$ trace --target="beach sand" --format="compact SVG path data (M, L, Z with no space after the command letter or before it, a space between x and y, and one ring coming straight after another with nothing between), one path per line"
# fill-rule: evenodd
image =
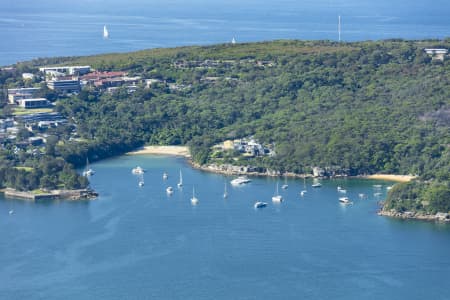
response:
M416 176L408 175L403 175L383 174L372 174L374 175L369 175L365 176L365 178L370 179L387 180L401 182L408 182L416 178Z
M145 146L143 147L138 149L134 151L126 153L129 155L154 154L165 155L173 155L177 156L190 157L190 155L188 147L184 146Z

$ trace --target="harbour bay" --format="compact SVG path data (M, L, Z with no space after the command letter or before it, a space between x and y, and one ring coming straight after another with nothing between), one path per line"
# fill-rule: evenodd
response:
M147 147L135 153L96 161L98 152L91 151L89 159L82 157L96 173L89 177L90 185L99 195L98 199L77 201L57 200L29 201L0 197L0 264L0 299L345 299L447 299L447 279L450 274L450 225L445 223L394 219L376 215L393 182L390 177L324 179L313 189L313 179L254 176L249 183L234 186L230 183L237 176L207 172L195 168L183 157L189 154L187 148ZM233 40L242 43L282 39L319 40L337 41L338 15L342 21L342 42L390 39L423 39L446 38L450 37L449 8L445 1L437 0L433 4L401 0L372 2L351 0L301 1L284 0L260 3L253 0L218 3L203 0L183 1L117 1L81 0L72 2L5 0L0 14L0 66L36 58L134 51L143 49L229 43ZM438 115L435 111L420 110L418 105L440 88L431 89L423 99L415 99L413 91L428 87L440 63L422 64L426 80L391 86L395 78L373 82L389 91L399 91L391 99L413 99L423 118ZM133 121L156 120L149 106L144 119L135 117L144 110L123 101L110 106L95 120L112 121L100 127L135 128L110 118L109 109L123 104L123 112L130 112ZM379 113L389 104L394 113L397 106L393 102L375 109L377 114L361 114L350 104L339 121L350 115L368 116L366 120L386 120L378 132L386 133L397 121L408 120L409 116L388 121ZM331 149L341 154L361 151L361 142L335 144ZM135 130L108 131L110 139ZM240 101L237 106L251 110L257 101L244 105ZM272 201L276 190L282 197L281 204ZM147 171L142 174L131 174L138 165ZM269 74L267 83L284 83ZM250 83L256 92L269 86ZM192 97L209 103L217 97ZM289 77L307 74L294 68ZM353 105L362 96L356 93L354 99L346 98ZM157 103L158 97L151 96L146 103ZM306 139L299 139L298 145L308 147ZM182 116L171 128L176 128L184 121ZM186 114L186 119L196 120L196 114ZM442 95L435 103L448 102ZM409 181L413 175L395 178ZM376 43L381 49L390 41ZM194 190L199 203L193 206ZM340 107L328 105L330 113ZM173 65L158 64L159 70ZM256 202L268 204L255 209ZM182 173L183 187L177 188ZM405 131L403 140L413 136ZM173 193L167 194L168 186L173 187ZM407 46L415 42L398 42ZM303 105L299 112L308 112ZM424 55L422 47L416 53ZM268 125L284 123L270 121Z
M450 262L445 250L450 246L449 226L432 223L393 220L376 215L379 202L392 182L356 179L322 180L322 188L312 189L310 180L288 179L289 188L281 191L284 201L274 205L270 200L277 182L275 178L257 177L245 186L228 186L229 198L223 199L224 184L235 177L203 172L192 168L183 158L145 155L132 155L105 160L91 165L96 172L91 178L92 187L101 194L96 201L79 201L31 202L1 198L0 211L4 212L0 225L3 238L0 260L2 265L0 297L10 299L37 299L43 297L52 299L102 298L114 299L151 297L169 299L190 298L194 299L303 298L368 299L377 298L402 299L406 297L413 299L427 297L442 299ZM339 205L337 186L345 187L354 204L350 206ZM145 169L145 186L139 188L137 177L130 172L137 164ZM200 203L193 207L189 201L193 185ZM176 188L179 169L183 172L184 183L181 190ZM252 205L258 200L269 202L267 207L255 210ZM168 196L164 190L167 185L175 186L174 195ZM421 285L434 285L433 290L423 291ZM308 191L302 198L299 193L304 188ZM368 195L364 200L357 197L361 193ZM166 181L161 177L165 171L169 176ZM15 214L7 215L8 209L13 209Z

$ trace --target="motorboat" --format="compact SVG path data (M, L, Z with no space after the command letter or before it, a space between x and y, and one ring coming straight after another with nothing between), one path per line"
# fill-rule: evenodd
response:
M132 172L134 174L142 174L146 171L144 169L139 166L138 166L134 168L133 167Z
M170 186L166 188L166 193L170 195L171 194L173 193L173 188Z
M245 176L240 176L230 181L231 184L237 186L235 185L240 185L245 184L250 182L252 181Z
M262 208L267 206L267 203L265 202L257 201L254 205L255 210L257 208Z
M340 197L339 200L340 203L348 205L351 204L353 204L349 199L348 197Z

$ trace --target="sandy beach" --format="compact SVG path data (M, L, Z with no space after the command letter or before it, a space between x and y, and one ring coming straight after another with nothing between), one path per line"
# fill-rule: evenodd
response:
M368 175L363 177L369 179L387 180L401 182L408 182L417 177L410 175L403 175L383 174L372 174L374 175Z
M134 151L126 153L129 155L156 154L163 155L173 155L177 156L190 157L190 155L188 147L184 146L145 146L143 147L138 149Z

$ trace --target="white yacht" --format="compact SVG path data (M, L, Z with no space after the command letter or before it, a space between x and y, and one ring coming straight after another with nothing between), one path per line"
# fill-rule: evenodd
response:
M164 180L168 179L168 175L165 171L163 174L163 178Z
M146 171L144 169L139 166L138 166L134 168L133 167L132 172L134 174L142 174Z
M312 184L313 189L314 188L318 188L322 186L323 185L319 182L316 182Z
M279 196L278 187L278 182L276 187L276 191L275 195L272 197L272 201L275 202L282 202L283 198L280 194Z
M353 204L349 199L348 197L340 197L339 200L340 203L348 205L349 204Z
M240 185L245 184L250 182L252 181L245 176L239 176L239 177L232 180L231 181L230 183L233 185Z
M257 201L254 205L255 210L257 208L262 208L267 206L267 203L265 202Z
M300 193L301 196L303 197L306 193L307 191L306 190L302 190Z

